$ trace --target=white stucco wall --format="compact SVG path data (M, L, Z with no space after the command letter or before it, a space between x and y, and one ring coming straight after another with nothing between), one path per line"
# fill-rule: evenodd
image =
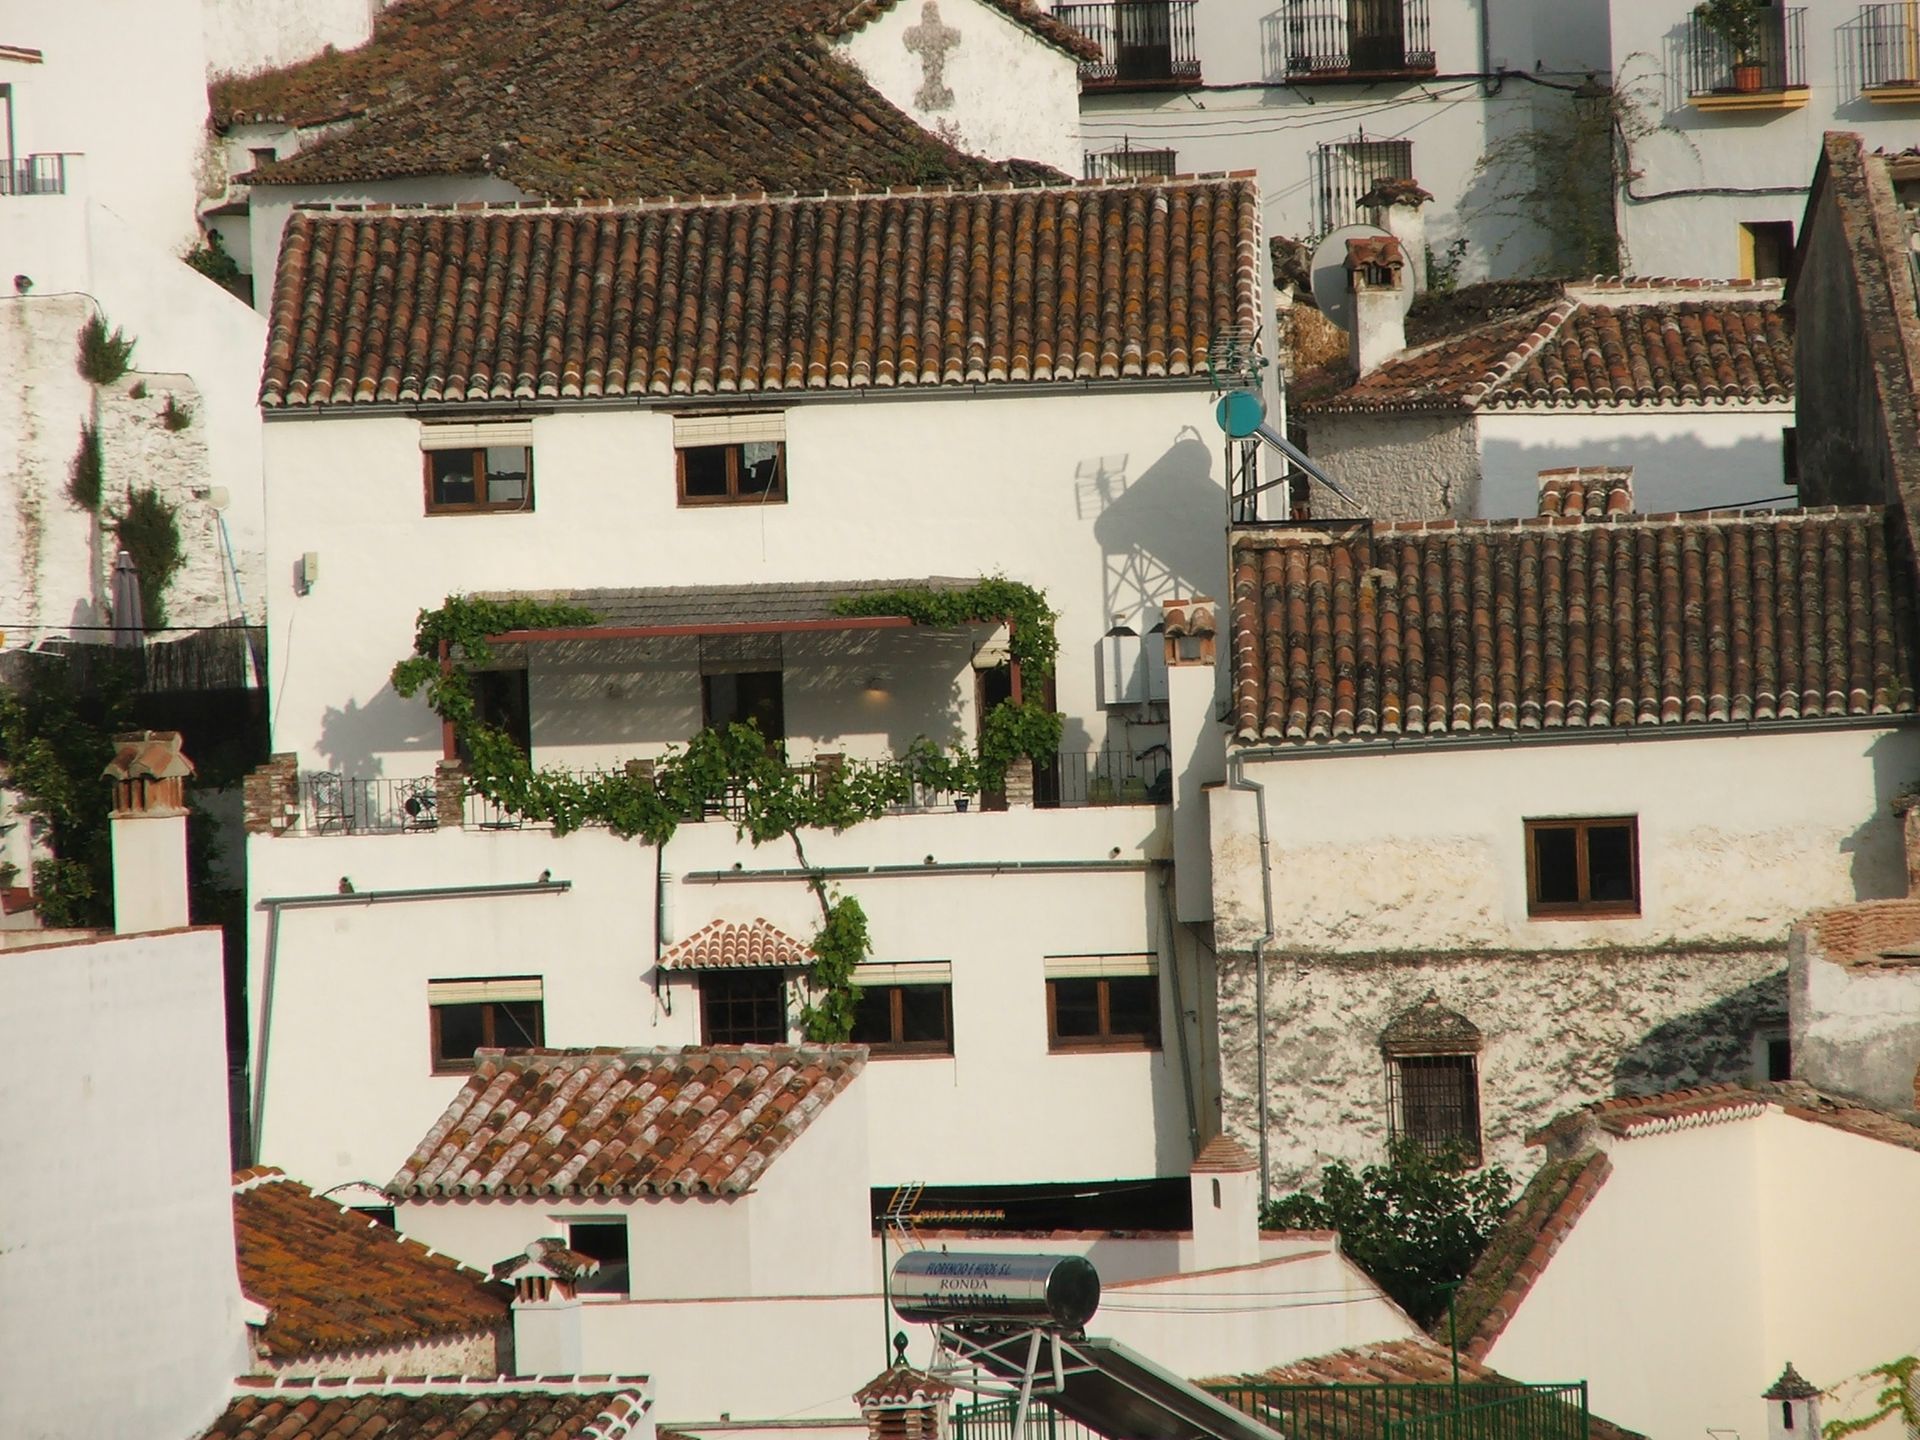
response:
M1912 1350L1912 1296L1920 1277L1920 1255L1901 1241L1920 1195L1920 1153L1771 1113L1755 1118L1611 1144L1612 1173L1485 1358L1494 1368L1520 1379L1588 1378L1593 1412L1654 1437L1699 1435L1706 1429L1761 1434L1767 1418L1761 1395L1789 1359L1813 1383L1824 1387Z
M1569 466L1633 466L1635 510L1646 513L1740 505L1759 500L1792 499L1785 482L1782 430L1795 423L1791 406L1730 406L1613 410L1584 413L1505 411L1483 413L1476 418L1481 474L1476 517L1500 518L1538 514L1538 471Z
M1073 873L948 873L938 863L1138 860L1165 852L1164 808L1121 808L895 816L806 841L809 862L829 866L937 862L926 875L841 879L869 913L875 961L947 960L953 968L954 1056L873 1059L866 1068L872 1184L1030 1183L1183 1174L1192 1154L1156 875L1143 869ZM385 1183L456 1094L462 1078L430 1075L428 979L537 973L544 977L546 1041L555 1046L697 1044L699 1009L690 979L655 985L654 856L648 847L591 829L557 840L545 831L447 831L385 836L249 838L251 898L334 893L343 874L359 892L436 885L530 881L546 870L575 886L569 894L289 909L279 920L263 1137L264 1157L320 1187L350 1178ZM1161 954L1163 1050L1056 1055L1047 1050L1044 962L1048 955ZM803 884L789 879L689 881L690 874L790 868L795 858L784 843L756 852L713 823L683 826L666 848L671 937L682 938L714 918L764 918L804 939L817 929L817 908ZM265 995L266 924L256 909L250 967L256 1055ZM1181 997L1190 1008L1202 989L1190 943L1179 947ZM1005 1116L1033 1117L1036 1094L1056 1124L1007 1126ZM356 1034L354 1066L342 1070L337 1038L342 1026Z
M15 1028L0 1058L0 1173L34 1180L6 1185L0 1203L0 1433L23 1440L89 1440L100 1435L195 1435L223 1408L232 1378L250 1368L232 1230L219 932L199 929L0 952L0 1006ZM111 1384L75 1383L81 1371L114 1377Z
M671 417L663 410L615 408L549 413L534 418L535 508L530 514L424 516L418 422L401 414L274 420L266 424L273 538L267 560L275 696L274 749L298 753L303 766L362 776L426 774L439 752L439 729L422 701L401 701L387 682L392 664L410 651L415 612L457 592L643 585L711 585L1003 574L1042 587L1059 615L1058 705L1068 718L1063 750L1108 749L1110 718L1097 704L1095 653L1116 612L1135 614L1167 597L1222 594L1224 505L1214 427L1205 390L1114 390L796 403L786 409L788 500L784 505L677 507ZM308 551L320 556L320 581L308 596L294 594L293 566ZM944 686L963 679L943 660L928 676ZM1147 743L1113 724L1111 748ZM620 750L618 734L593 743Z
M980 0L901 0L839 42L839 48L886 98L924 127L965 151L993 159L1025 159L1043 162L1071 176L1079 176L1081 159L1077 144L1079 84L1077 60ZM953 33L943 54L941 83L932 86L920 51L908 48L908 35L931 18Z
M1794 1076L1817 1086L1857 1095L1892 1110L1905 1111L1920 1107L1920 972L1898 961L1864 965L1839 964L1809 951L1804 933L1796 932L1791 952L1789 1008Z
M174 257L196 239L195 205L207 150L207 68L198 0L67 0L55 5L9 0L0 9L7 43L43 51L42 65L0 63L0 81L13 85L13 141L16 155L75 152L83 155L92 198L126 224L142 242ZM0 197L0 209L34 204L44 197Z
M199 0L208 75L249 74L299 62L329 47L344 50L355 48L370 38L374 16L384 7L385 0L306 0L291 6L275 0Z
M1858 6L1807 5L1804 22L1804 67L1811 94L1803 109L1705 112L1688 103L1687 19L1693 7L1684 0L1610 0L1613 70L1643 96L1643 114L1660 129L1634 143L1630 166L1638 175L1616 207L1632 270L1642 274L1737 276L1741 222L1788 221L1797 232L1824 131L1845 129L1864 135L1868 149L1901 150L1913 141L1916 111L1914 104L1879 104L1862 98L1859 87Z
M1304 416L1310 456L1358 503L1354 505L1332 493L1314 495L1316 516L1363 515L1380 520L1470 517L1479 512L1479 470L1473 417L1461 412L1360 415L1334 414Z
M1886 808L1902 779L1920 766L1920 730L1863 728L1739 733L1653 740L1612 739L1574 744L1489 741L1484 748L1427 747L1415 740L1390 753L1340 754L1328 750L1248 766L1266 786L1279 947L1294 952L1440 951L1483 947L1553 950L1718 941L1784 942L1788 926L1809 909L1905 892L1905 870L1898 824ZM1637 815L1642 914L1604 920L1528 919L1523 844L1525 818ZM1214 812L1217 947L1244 951L1261 929L1257 839L1248 794L1216 790ZM1354 805L1357 785L1393 797L1390 804ZM1794 785L1756 784L1755 776L1797 776Z

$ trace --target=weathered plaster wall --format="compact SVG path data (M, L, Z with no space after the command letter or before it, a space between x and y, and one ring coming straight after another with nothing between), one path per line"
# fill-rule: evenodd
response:
M1476 450L1473 420L1464 413L1447 412L1438 414L1374 415L1314 415L1306 418L1310 456L1359 501L1357 513L1336 496L1316 496L1316 514L1360 513L1379 519L1463 518L1479 513L1480 460Z
M385 0L303 0L295 6L280 0L199 0L208 76L246 74L296 63L329 47L347 51L370 38L374 16L384 7Z
M1920 1109L1920 966L1892 961L1882 965L1843 965L1823 958L1803 931L1796 930L1790 947L1789 1000L1794 1077L1821 1087L1858 1095L1884 1107L1902 1112Z
M979 0L903 0L842 41L841 48L885 97L920 124L965 151L991 158L1037 160L1072 176L1080 175L1082 159L1077 143L1079 85L1077 61ZM924 59L925 47L930 34L939 57L937 79Z
M1360 1164L1383 1159L1388 1133L1386 1070L1379 1039L1390 1021L1431 994L1481 1028L1480 1099L1486 1158L1524 1176L1540 1159L1525 1143L1527 1134L1561 1111L1611 1094L1751 1078L1751 1035L1786 1016L1782 949L1758 946L1737 950L1405 953L1337 957L1269 954L1267 1013L1270 1165L1276 1193L1305 1183L1333 1158ZM1258 1132L1255 985L1249 957L1222 957L1218 978L1226 1128L1249 1138Z

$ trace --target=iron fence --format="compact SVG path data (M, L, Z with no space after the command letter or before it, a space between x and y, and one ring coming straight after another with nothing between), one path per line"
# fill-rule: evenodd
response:
M434 778L398 779L348 777L336 772L308 772L301 777L300 794L303 828L308 834L376 834L430 831L438 828L437 795Z
M1083 152L1083 174L1089 179L1144 180L1171 178L1177 171L1177 152L1170 148L1140 148L1124 142L1121 147L1097 152Z
M1128 751L1062 752L1046 765L1035 767L1035 804L1043 808L1170 803L1172 775L1164 751L1156 749L1137 754Z
M1284 76L1289 80L1325 80L1429 74L1437 70L1427 0L1289 0L1281 20L1284 26ZM1269 73L1282 71L1277 56L1269 56Z
M1107 3L1075 3L1056 6L1054 15L1100 48L1098 60L1082 60L1079 71L1083 86L1090 88L1165 85L1200 82L1201 70L1195 41L1194 8L1198 0L1111 0Z
M58 153L31 155L14 159L0 169L0 194L23 196L64 194L66 190L66 155Z
M1760 7L1756 12L1752 42L1739 44L1705 24L1698 13L1689 16L1688 51L1690 93L1694 95L1757 93L1803 88L1807 85L1804 58L1804 7Z
M1218 1398L1294 1440L1589 1440L1586 1382L1544 1384L1463 1380L1457 1387L1448 1382L1331 1384L1210 1384L1204 1387ZM1037 1400L1030 1408L1025 1436L1014 1436L1015 1402L994 1399L954 1408L953 1440L1100 1440L1093 1431Z
M1360 136L1346 140L1319 145L1313 162L1315 238L1359 220L1359 201L1383 179L1413 179L1412 141L1404 139L1370 139Z
M1920 0L1897 0L1893 3L1863 5L1853 27L1857 36L1857 52L1860 69L1860 88L1864 91L1888 88L1920 88Z

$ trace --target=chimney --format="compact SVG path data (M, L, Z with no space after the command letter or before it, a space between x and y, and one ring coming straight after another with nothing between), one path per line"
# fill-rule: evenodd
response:
M1819 1399L1821 1392L1801 1376L1789 1361L1777 1381L1761 1397L1768 1403L1767 1440L1820 1440Z
M892 1366L853 1395L866 1423L869 1440L943 1440L948 1432L948 1413L954 1388L947 1382L908 1366L904 1361L905 1335L895 1337L896 1359Z
M1543 516L1590 520L1597 520L1634 512L1633 466L1613 466L1563 467L1538 471L1538 513Z
M1210 819L1204 787L1224 781L1225 733L1217 718L1218 670L1216 664L1217 605L1211 598L1166 601L1161 608L1168 728L1169 766L1172 776L1175 910L1181 920L1204 923L1213 919Z
M125 935L181 928L189 925L186 781L195 769L182 753L179 732L144 731L116 737L116 754L101 774L113 783L111 839L116 934Z
M598 1272L600 1261L568 1248L560 1238L533 1240L524 1251L492 1266L493 1278L514 1287L512 1304L514 1367L519 1373L537 1375L577 1375L583 1370L579 1281Z
M1401 290L1407 257L1399 241L1391 236L1360 236L1347 240L1346 269L1353 310L1349 341L1349 357L1357 377L1367 375L1405 347L1403 308Z
M1408 264L1413 268L1415 293L1425 292L1430 282L1426 267L1427 251L1423 206L1434 198L1411 178L1389 177L1377 181L1359 201L1359 206L1367 212L1368 222L1386 230L1399 241Z
M1189 1270L1215 1270L1258 1263L1260 1257L1259 1182L1256 1159L1242 1144L1224 1135L1217 1135L1203 1146L1190 1169L1193 1246Z

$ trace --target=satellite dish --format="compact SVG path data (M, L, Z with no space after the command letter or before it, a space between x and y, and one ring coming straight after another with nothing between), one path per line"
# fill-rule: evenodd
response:
M1348 241L1357 238L1393 238L1387 230L1368 224L1352 224L1335 229L1322 239L1313 252L1309 264L1312 295L1318 307L1327 318L1342 329L1351 330L1353 321L1352 304L1345 265ZM1401 271L1400 308L1403 315L1414 300L1415 273L1409 256Z
M1265 418L1266 410L1263 398L1257 391L1246 389L1228 391L1216 405L1216 418L1221 428L1229 438L1242 439L1255 435Z

